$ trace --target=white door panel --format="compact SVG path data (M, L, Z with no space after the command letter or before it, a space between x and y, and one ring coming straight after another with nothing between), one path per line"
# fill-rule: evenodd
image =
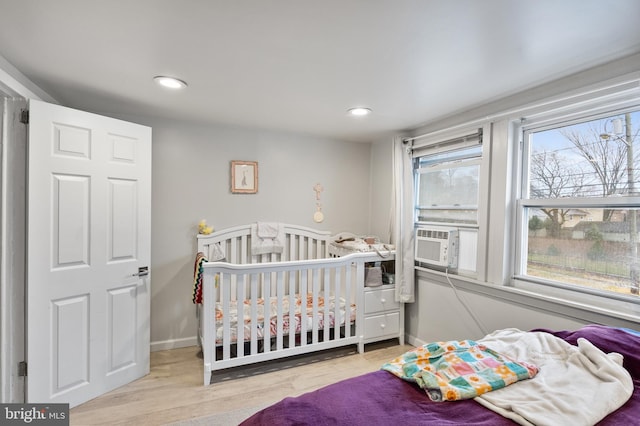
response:
M67 402L74 406L147 374L149 370L149 296L150 275L137 276L138 268L150 266L151 128L37 101L31 101L29 130L27 351L28 357L27 398L28 402Z
M108 220L108 242L109 246L108 257L109 262L129 260L136 260L137 256L137 219L138 215L136 202L137 196L137 182L133 180L115 179L109 179Z

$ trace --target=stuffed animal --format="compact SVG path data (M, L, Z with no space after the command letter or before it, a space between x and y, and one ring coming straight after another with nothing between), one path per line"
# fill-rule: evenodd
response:
M198 227L198 233L206 235L211 234L214 230L213 226L208 226L205 219L204 219L199 222Z

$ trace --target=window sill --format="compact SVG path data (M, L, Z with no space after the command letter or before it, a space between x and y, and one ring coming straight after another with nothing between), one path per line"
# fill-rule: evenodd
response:
M455 285L458 290L474 293L530 308L546 311L556 315L572 318L582 322L605 324L613 326L627 327L640 326L640 299L618 300L590 294L585 294L571 290L550 287L535 283L514 279L511 286L502 286L479 281L467 277L455 275L420 267L416 267L417 278L422 277L432 282L448 286L447 277Z

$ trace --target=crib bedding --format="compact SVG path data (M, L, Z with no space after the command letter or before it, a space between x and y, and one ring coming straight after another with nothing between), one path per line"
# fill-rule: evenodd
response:
M231 341L238 342L238 320L241 315L243 335L244 341L250 341L252 328L255 324L257 338L263 338L265 334L265 318L268 314L269 334L272 338L278 334L278 297L272 296L266 304L263 298L255 299L256 320L254 325L251 321L254 301L248 299L241 302L241 309L238 308L238 301L230 301L226 310L222 303L216 303L215 313L216 325L216 343L220 344L223 340L225 312L228 318ZM316 319L319 330L336 327L336 312L338 316L337 325L344 326L346 318L350 324L356 321L356 308L354 304L347 306L344 298L318 296L316 306ZM303 317L305 320L305 330L311 331L314 325L313 306L313 294L307 294L305 298L300 295L294 295L294 320L290 321L290 301L289 296L282 297L282 325L283 335L288 335L292 330L296 334L302 333ZM328 303L328 319L325 319L325 303Z
M507 425L516 422L523 424L552 424L546 423L543 406L537 409L544 414L533 419L535 423L516 418L512 420L482 405L475 399L438 402L432 401L417 384L402 380L385 370L381 370L339 382L294 398L287 398L257 413L243 422L245 426L264 424L333 425L382 425L395 424L436 425ZM609 380L612 385L631 386L632 397L598 393L598 389L583 389L578 393L570 386L571 395L562 395L562 389L548 396L546 410L562 410L563 405L571 410L592 410L595 401L608 408L602 419L574 417L567 424L629 425L637 424L640 414L640 335L624 329L595 325L589 325L575 331L554 331L546 329L531 330L541 336L543 342L557 338L559 346L570 345L562 350L577 353L580 345L608 354L613 353L620 354L623 370L627 372L631 380L630 384L614 375ZM546 365L542 365L538 376L512 384L495 392L500 392L535 383L536 377L545 380L544 371ZM543 403L545 395L531 391L532 400ZM529 400L512 400L511 406L527 405ZM568 374L565 382L571 384L572 377ZM594 369L595 373L602 374L604 369ZM560 386L561 380L557 380L553 386ZM494 392L486 392L483 396L490 396Z

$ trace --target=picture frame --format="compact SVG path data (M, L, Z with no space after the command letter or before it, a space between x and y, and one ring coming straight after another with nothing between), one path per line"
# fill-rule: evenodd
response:
M250 194L254 194L258 192L258 161L231 161L231 193Z

